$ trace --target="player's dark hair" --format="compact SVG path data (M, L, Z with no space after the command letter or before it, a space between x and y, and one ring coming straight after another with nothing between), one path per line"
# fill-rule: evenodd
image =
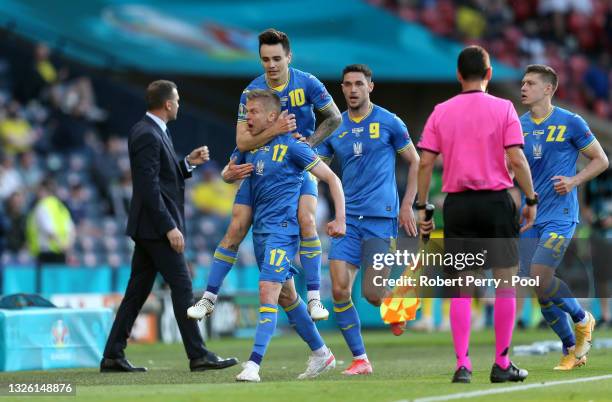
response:
M343 70L342 75L343 79L347 73L354 72L363 73L365 77L369 80L371 80L372 76L372 72L371 70L367 65L363 64L353 64L346 66Z
M145 98L147 110L154 110L159 109L164 107L165 102L172 99L173 90L177 88L176 84L174 82L165 80L158 80L152 82L148 85Z
M552 84L553 88L553 92L556 91L558 83L558 76L555 70L551 67L546 65L540 64L532 64L527 66L525 70L525 74L531 73L535 73L540 75L545 82Z
M256 89L248 92L246 97L247 101L260 100L264 102L266 109L270 110L271 109L279 113L280 113L281 109L281 102L279 97L276 93L271 90L267 89Z
M457 63L457 68L462 78L467 81L476 80L481 80L485 78L487 71L490 67L490 60L488 52L484 48L474 45L473 46L469 46L463 49L459 55Z
M281 44L286 55L288 55L290 51L290 42L288 36L284 32L271 28L270 28L259 34L259 48L260 50L262 45L272 45Z

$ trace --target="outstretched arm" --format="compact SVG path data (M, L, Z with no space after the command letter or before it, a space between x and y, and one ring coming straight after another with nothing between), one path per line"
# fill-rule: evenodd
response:
M345 200L341 181L327 165L323 163L318 163L309 171L320 180L326 182L329 186L331 195L334 203L335 213L335 219L331 222L328 223L327 231L329 236L336 237L343 236L346 232Z

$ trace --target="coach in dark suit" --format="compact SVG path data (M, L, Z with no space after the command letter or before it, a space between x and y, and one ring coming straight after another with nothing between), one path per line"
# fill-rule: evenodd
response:
M130 277L125 294L107 341L100 369L104 372L143 372L147 368L133 367L123 354L135 319L151 291L157 272L161 274L170 287L174 311L190 364L191 371L226 368L238 364L236 359L222 359L206 349L196 322L187 318L185 312L193 301L191 280L184 257L184 180L191 177L191 170L209 160L209 152L206 146L195 149L183 160L177 159L166 123L176 119L179 106L179 98L176 85L169 81L160 80L150 84L146 91L147 113L131 130L128 141L133 187L133 193L126 232L135 242Z

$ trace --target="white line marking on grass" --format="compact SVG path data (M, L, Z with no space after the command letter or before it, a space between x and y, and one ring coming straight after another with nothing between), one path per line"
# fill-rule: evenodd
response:
M569 380L565 380L546 382L508 387L459 393L421 398L414 399L413 402L429 402L444 401L482 396L510 392L522 391L537 388L551 387L552 386L594 381L612 379L612 374L599 376L579 378ZM407 402L410 400L402 400L396 402Z

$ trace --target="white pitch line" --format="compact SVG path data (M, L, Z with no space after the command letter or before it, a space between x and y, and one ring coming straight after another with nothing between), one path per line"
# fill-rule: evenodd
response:
M537 388L551 387L552 386L594 381L612 379L612 374L599 376L579 378L569 380L565 380L523 385L517 385L517 386L467 392L436 396L413 399L412 402L429 402L444 401L468 398L501 393L521 391ZM409 400L400 400L399 402L409 402Z

